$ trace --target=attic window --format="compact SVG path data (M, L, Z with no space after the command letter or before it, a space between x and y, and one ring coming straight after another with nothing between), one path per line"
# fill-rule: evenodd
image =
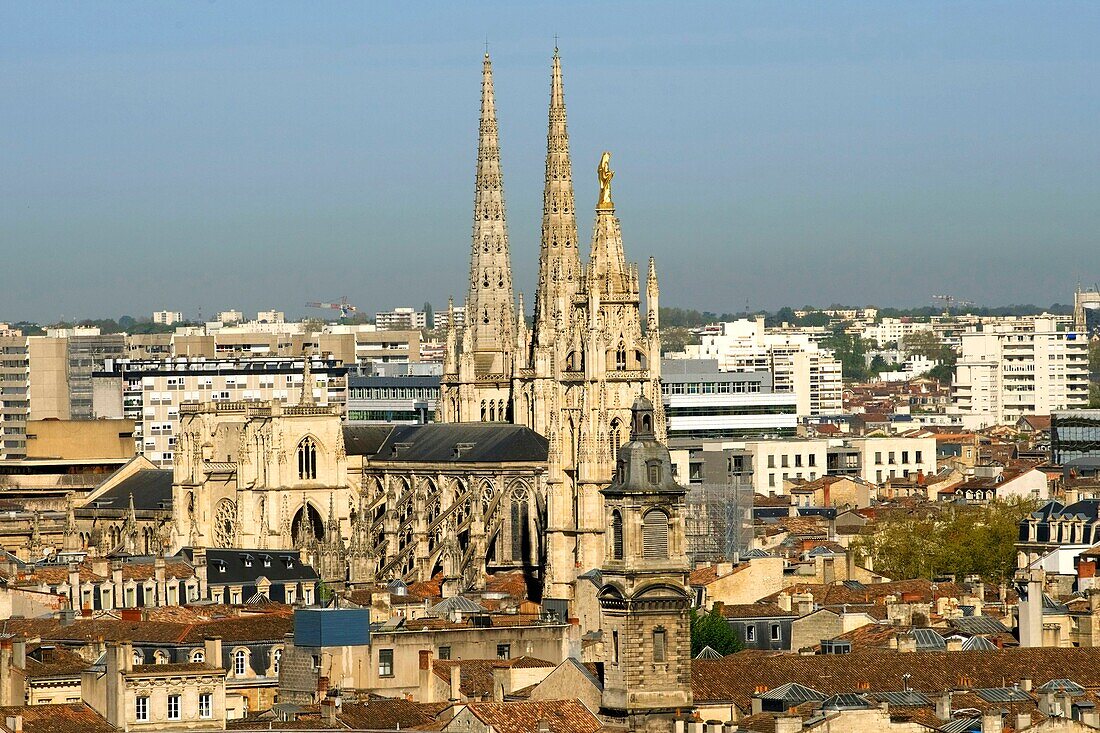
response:
M243 563L244 567L249 567L249 568L253 566L253 557L249 554L245 554L241 556Z
M293 568L293 558L289 557L285 557L285 565L288 570Z
M392 455L395 456L401 455L408 451L408 450L412 448L413 444L409 442L394 442L392 450Z
M454 458L460 458L474 448L475 444L467 442L465 443L457 443L454 447Z
M263 563L263 567L267 568L271 567L272 559L270 555L263 555L262 558Z

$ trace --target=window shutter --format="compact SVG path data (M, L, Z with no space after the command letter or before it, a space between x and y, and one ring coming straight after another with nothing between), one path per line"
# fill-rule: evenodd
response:
M643 558L653 560L668 559L668 518L664 513L658 510L652 510L643 517Z
M612 517L612 527L613 559L618 560L623 559L623 524L621 515L616 511Z

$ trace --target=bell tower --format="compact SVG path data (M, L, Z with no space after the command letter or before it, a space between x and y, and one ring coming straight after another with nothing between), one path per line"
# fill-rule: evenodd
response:
M654 404L643 396L636 399L631 410L631 438L619 451L612 483L603 490L606 526L606 557L602 569L603 585L599 593L604 638L608 643L609 657L606 661L602 713L634 730L670 730L675 713L692 708L691 665L689 568L684 529L685 489L672 478L669 450L657 440Z

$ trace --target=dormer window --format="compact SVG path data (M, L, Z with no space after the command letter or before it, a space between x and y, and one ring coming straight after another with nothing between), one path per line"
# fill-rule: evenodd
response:
M242 554L241 557L244 567L249 568L253 567L253 557L249 554Z
M220 560L216 560L212 563L219 573L225 573L227 569L227 566L225 562Z
M293 558L289 557L285 557L285 565L288 570L293 568L294 566Z
M656 461L652 461L647 464L647 473L649 484L658 485L662 482L661 471L661 464Z
M263 555L262 557L263 567L270 568L272 563L272 559L270 555Z

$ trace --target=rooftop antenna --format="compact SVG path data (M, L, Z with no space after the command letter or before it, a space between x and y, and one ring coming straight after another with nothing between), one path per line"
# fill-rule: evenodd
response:
M555 43L555 51L558 51L558 34L555 33L554 37Z
M485 47L485 55L488 56L489 54L489 44L487 34L486 36L484 45Z

